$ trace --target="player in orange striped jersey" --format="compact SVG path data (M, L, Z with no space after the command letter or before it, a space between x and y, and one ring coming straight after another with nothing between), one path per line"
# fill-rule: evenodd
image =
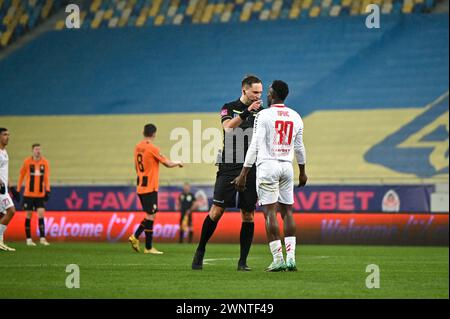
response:
M40 237L40 243L45 246L48 246L49 244L45 237L45 224L44 220L45 204L49 199L50 193L50 178L49 180L50 171L49 164L46 158L41 155L41 144L32 144L32 156L26 158L21 168L18 182L17 191L20 192L22 187L23 182L25 179L25 185L23 207L27 214L25 222L26 242L28 246L36 246L31 237L31 220L33 211L37 211Z
M157 209L157 197L159 178L159 165L160 163L169 168L179 167L183 167L182 161L172 161L160 154L160 149L153 144L156 134L156 126L152 124L147 124L144 128L144 139L136 145L134 153L135 168L137 175L137 193L140 199L143 209L146 213L146 216L141 223L134 234L128 237L132 247L136 252L140 252L139 241L139 236L145 231L146 243L144 253L153 254L163 254L152 246L153 234L153 225Z

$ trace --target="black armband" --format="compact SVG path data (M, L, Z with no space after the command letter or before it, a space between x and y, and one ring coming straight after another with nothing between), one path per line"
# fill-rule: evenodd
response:
M248 116L252 114L249 110L248 112L248 109L245 109L240 115L239 113L239 117L244 121L248 118Z

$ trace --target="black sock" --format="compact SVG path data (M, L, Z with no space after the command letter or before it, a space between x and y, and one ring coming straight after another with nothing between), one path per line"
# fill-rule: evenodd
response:
M45 225L44 218L39 218L38 222L39 224L39 228L40 236L41 238L45 238Z
M247 257L249 253L254 234L254 222L243 222L241 226L240 239L240 257L239 264L246 264L247 260Z
M183 241L184 236L184 232L181 228L180 226L179 244L180 243L184 242Z
M217 226L217 222L214 221L207 215L204 221L202 228L201 236L199 244L197 250L200 251L205 251L206 245L208 241L214 232Z
M25 223L25 227L26 237L27 239L31 239L31 219L26 218Z
M137 229L136 230L134 236L138 239L140 235L141 235L145 228L146 219L143 219L141 223Z
M193 236L193 232L191 229L189 232L188 242L191 243L192 243Z
M146 249L150 249L152 248L153 230L153 224L154 222L150 220L146 220L145 228L144 232L145 232L146 245L145 243Z

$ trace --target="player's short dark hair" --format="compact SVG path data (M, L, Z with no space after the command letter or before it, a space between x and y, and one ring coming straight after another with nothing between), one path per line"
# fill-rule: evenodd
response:
M242 83L242 87L247 86L252 86L252 84L258 83L262 83L261 79L254 75L247 75L243 78Z
M32 146L32 151L35 147L39 147L42 145L38 143L34 143Z
M284 101L288 95L289 93L289 89L287 83L283 82L285 81L278 80L274 80L271 86L273 90L276 94L278 98Z
M8 131L8 129L6 128L1 127L0 130L0 134L1 134L6 131Z
M144 126L144 136L147 137L152 137L157 130L156 126L153 124L148 124Z

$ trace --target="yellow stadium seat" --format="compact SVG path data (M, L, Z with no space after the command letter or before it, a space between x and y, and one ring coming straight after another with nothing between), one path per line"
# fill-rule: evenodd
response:
M351 5L352 4L352 0L342 0L342 6L346 6L347 7Z
M245 10L241 12L240 19L241 22L247 22L249 19L251 15L251 10Z
M323 0L322 3L322 7L327 8L331 6L332 2L332 0Z
M274 9L276 10L271 10L270 12L269 19L271 20L275 20L279 17L280 13L280 9Z
M22 25L26 25L29 19L29 17L27 13L24 13L20 18L20 22Z
M118 25L119 19L118 17L114 17L110 19L108 23L108 28L116 28Z
M201 19L203 15L204 10L206 7L208 1L206 0L199 0L194 14L192 20L193 23L196 24L201 22Z
M155 20L154 25L159 26L160 26L164 23L165 17L164 15L158 15Z
M12 21L12 17L8 15L6 15L3 20L3 24L7 26L11 24Z
M341 8L342 7L338 5L334 5L334 7L333 5L330 11L330 16L337 17L335 16L339 16Z
M130 9L132 11L136 3L136 0L130 0L126 1L126 4L125 9Z
M316 17L320 14L321 8L317 6L316 6L312 8L311 9L309 13L309 16L312 17Z
M299 7L292 7L289 13L289 19L297 19L299 17L301 10Z
M120 17L118 25L119 27L123 27L127 24L132 11L132 9L128 8L126 8L122 13L121 17Z
M6 46L8 43L10 39L12 34L10 30L8 30L4 33L3 33L2 37L0 41L1 41L1 45Z
M53 4L53 1L51 0L47 0L47 1L43 8L41 13L41 17L45 19L47 18L50 12L51 8Z
M224 3L220 3L216 5L214 11L215 14L222 14L220 13L224 12L225 8L225 4Z
M414 6L414 4L407 3L406 2L402 8L402 12L406 14L410 14L413 10Z
M223 23L225 23L229 21L231 17L231 11L229 11L225 10L222 14L220 18L220 21Z
M186 10L186 15L190 15L190 16L194 15L197 3L197 1L191 1L188 6Z
M138 27L142 27L145 23L147 19L147 15L146 14L144 15L140 15L136 21L136 26Z
M262 10L259 16L259 20L264 21L269 19L270 15L270 13L271 11L267 9L263 9L265 10Z
M160 9L160 8L162 1L160 0L154 0L152 4L152 6L149 12L149 16L154 17L156 17Z
M64 20L60 20L56 22L55 28L56 30L60 30L64 29L65 25L65 21Z
M110 20L113 16L114 12L113 9L108 9L105 13L103 17L105 19Z
M98 10L92 22L91 23L91 28L96 29L99 27L102 21L103 15L104 13L101 9L99 12Z
M244 4L245 0L235 0L235 3L240 5Z
M388 14L392 12L393 5L391 4L393 3L384 3L382 7L381 8L381 12L384 14Z
M265 4L261 1L258 1L254 3L253 7L253 11L256 12L260 12L262 9L264 5Z
M204 11L201 19L201 23L208 24L206 23L210 23L211 20L214 12L214 5L212 4L208 4L205 9Z
M178 13L174 18L173 20L173 24L176 25L180 25L182 23L184 16L182 13Z
M101 2L101 0L95 0L91 3L90 10L92 12L97 12L100 6Z
M304 0L302 3L302 9L306 9L310 8L312 4L312 0Z
M178 8L177 7L172 5L172 6L169 7L166 15L169 17L173 17L176 13Z

